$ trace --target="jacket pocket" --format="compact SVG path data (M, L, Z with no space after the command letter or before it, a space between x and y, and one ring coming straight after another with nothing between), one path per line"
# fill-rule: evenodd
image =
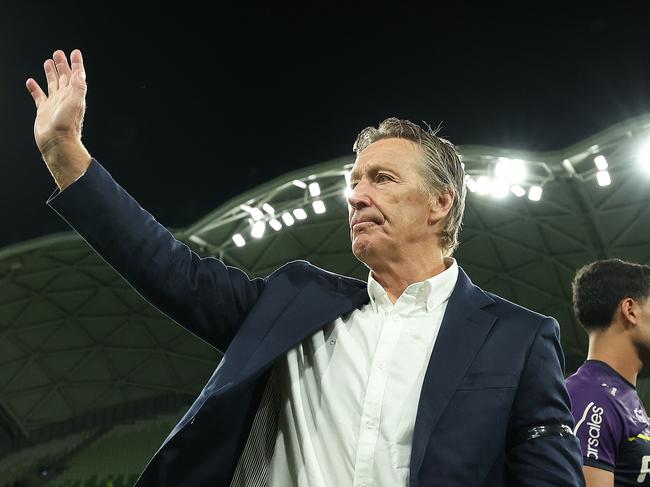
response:
M519 375L515 373L507 374L470 373L464 377L457 390L472 390L483 389L506 388L513 388L517 386L519 378Z

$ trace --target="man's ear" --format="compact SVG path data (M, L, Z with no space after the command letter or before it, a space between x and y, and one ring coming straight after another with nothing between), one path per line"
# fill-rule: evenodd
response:
M454 202L455 194L452 189L446 189L431 198L431 207L430 211L429 224L433 225L447 216Z
M621 300L619 304L619 310L624 321L627 326L636 326L638 319L638 303L633 299L628 297Z

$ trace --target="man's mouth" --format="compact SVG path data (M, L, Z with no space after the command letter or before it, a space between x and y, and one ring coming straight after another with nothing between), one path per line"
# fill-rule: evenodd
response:
M357 222L352 225L352 231L357 230L375 225L378 225L373 221L359 221L361 222Z

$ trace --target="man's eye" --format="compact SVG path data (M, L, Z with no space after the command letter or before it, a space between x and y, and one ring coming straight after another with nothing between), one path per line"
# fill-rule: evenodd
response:
M378 182L382 182L389 181L390 179L390 177L388 175L384 174L378 174L376 177L376 181Z

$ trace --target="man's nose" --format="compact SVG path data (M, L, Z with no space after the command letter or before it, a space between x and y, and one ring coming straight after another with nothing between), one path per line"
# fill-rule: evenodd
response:
M361 179L350 191L349 190L347 199L350 206L357 210L370 206L370 194L371 188L365 179Z

